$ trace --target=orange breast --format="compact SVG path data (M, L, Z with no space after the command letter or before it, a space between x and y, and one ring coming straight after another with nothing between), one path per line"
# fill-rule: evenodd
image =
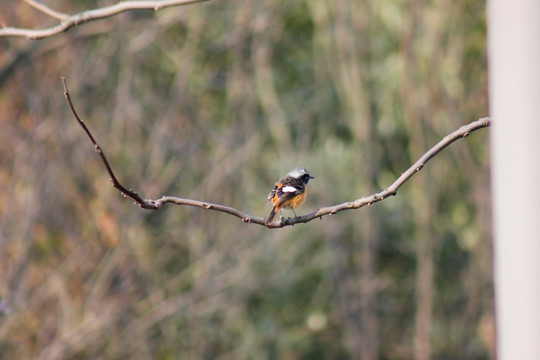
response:
M283 204L283 208L288 209L292 209L296 208L300 206L304 203L306 196L306 191L305 191L301 194L300 194L293 198Z

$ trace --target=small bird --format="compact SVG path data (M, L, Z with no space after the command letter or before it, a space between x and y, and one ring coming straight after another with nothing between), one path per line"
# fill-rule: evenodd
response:
M267 203L271 201L273 205L272 209L265 222L266 225L270 225L273 221L277 212L282 208L291 209L295 215L294 209L300 206L304 203L306 196L306 186L310 179L315 179L308 172L306 169L298 167L290 171L287 175L276 182L273 188L268 195L266 202Z

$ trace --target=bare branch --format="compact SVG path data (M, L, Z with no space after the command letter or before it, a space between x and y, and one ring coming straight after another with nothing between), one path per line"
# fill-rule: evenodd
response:
M428 161L448 146L457 140L467 137L473 131L490 126L491 122L490 118L486 117L473 122L458 129L445 137L423 155L396 180L387 188L378 193L349 202L347 202L333 206L321 208L318 210L309 214L295 218L286 219L277 224L277 228L298 223L306 223L316 218L322 218L322 216L335 214L340 211L355 209L381 201L391 196L396 195L397 191L402 185L423 168Z
M33 29L6 27L0 29L0 37L19 36L29 39L40 39L53 36L66 31L75 26L92 21L107 18L131 10L158 10L169 7L185 5L207 1L209 0L165 0L143 1L122 1L110 6L85 11L72 15L65 14L54 10L34 0L24 0L29 4L39 10L62 21L58 25L43 29Z
M158 210L164 203L172 203L178 205L185 205L223 212L240 218L243 222L256 224L272 228L280 228L310 221L328 215L332 215L345 210L357 209L383 200L396 194L398 189L407 181L424 167L427 162L445 148L457 140L467 137L473 131L490 126L491 120L486 117L473 122L458 129L445 137L423 155L396 180L387 188L378 193L340 204L321 208L309 214L293 218L282 218L269 225L265 225L265 218L253 216L228 206L190 199L168 196L164 196L156 200L143 200L136 192L121 185L116 178L103 152L84 123L77 114L71 101L64 76L62 78L64 89L64 94L71 110L76 119L89 137L106 168L113 186L122 192L123 196L132 200L141 207L145 209Z
M25 0L23 1L40 11L46 14L59 20L64 20L69 17L69 14L58 12L45 5L38 2L34 0Z
M63 76L61 77L64 87L64 95L73 114L78 122L84 130L90 139L93 144L96 151L100 157L105 166L110 177L110 181L111 181L114 187L121 191L123 196L132 200L141 207L145 209L157 210L160 207L152 200L143 200L136 192L131 189L125 188L116 178L102 150L93 137L91 133L84 123L82 119L78 115L75 110L70 97L67 86L65 78Z

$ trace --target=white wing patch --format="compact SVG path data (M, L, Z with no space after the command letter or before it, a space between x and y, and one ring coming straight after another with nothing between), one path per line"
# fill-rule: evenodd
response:
M281 191L286 193L290 193L295 192L298 190L295 187L291 186L285 186L281 188Z

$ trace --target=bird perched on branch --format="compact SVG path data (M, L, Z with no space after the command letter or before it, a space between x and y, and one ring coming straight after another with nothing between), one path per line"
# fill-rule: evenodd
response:
M300 206L304 203L306 196L306 185L308 184L309 180L315 178L310 175L306 169L298 167L290 171L287 175L276 182L273 188L268 195L266 202L267 203L271 201L273 205L272 209L265 222L266 225L270 225L273 221L277 212L283 208L286 209L291 209L295 215L294 209Z

